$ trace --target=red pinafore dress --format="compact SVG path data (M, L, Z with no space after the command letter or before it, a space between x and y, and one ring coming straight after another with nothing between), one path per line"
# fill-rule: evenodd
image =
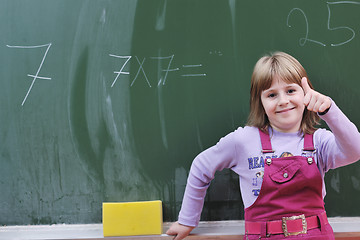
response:
M262 239L287 239L320 240L330 240L335 239L332 228L328 222L325 211L322 193L322 178L314 158L311 154L308 156L294 156L275 158L269 156L265 156L264 171L263 181L259 195L255 202L249 207L245 209L245 240ZM259 130L263 154L269 153L273 152L269 135ZM313 141L313 135L304 134L304 151L315 151Z

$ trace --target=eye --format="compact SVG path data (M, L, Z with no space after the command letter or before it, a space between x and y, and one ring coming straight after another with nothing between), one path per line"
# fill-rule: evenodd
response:
M296 92L296 90L294 89L289 89L288 92L290 94Z
M270 98L272 98L276 97L276 94L275 93L272 93L268 94L269 99Z

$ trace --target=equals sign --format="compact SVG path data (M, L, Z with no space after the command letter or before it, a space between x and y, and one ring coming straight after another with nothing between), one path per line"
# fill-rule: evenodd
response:
M202 74L186 74L180 75L183 77L202 77L207 75L204 73L200 73ZM194 65L182 65L183 68L189 68L202 67L202 64L198 64Z

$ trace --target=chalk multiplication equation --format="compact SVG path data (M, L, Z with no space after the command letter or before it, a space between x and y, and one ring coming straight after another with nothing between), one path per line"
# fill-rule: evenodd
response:
M122 75L128 75L131 73L126 70L132 60L138 65L132 65L133 69L135 66L136 71L135 75L131 81L130 87L132 87L138 78L142 75L146 82L147 86L151 88L153 84L150 83L153 82L149 80L148 71L146 71L144 66L145 62L154 61L159 65L165 66L157 70L162 73L157 81L157 85L166 85L170 73L173 74L182 70L179 76L183 78L195 78L199 77L203 78L207 76L203 69L203 63L183 64L180 66L173 66L175 55L173 54L168 56L160 57L144 57L140 58L137 56L129 56L123 55L109 54L109 57L113 58L119 66L118 70L113 71L116 75L114 79L112 80L111 87L113 87ZM5 45L9 48L26 50L27 49L38 49L44 51L38 67L34 72L36 73L28 73L26 77L31 77L32 79L31 83L22 101L21 106L23 106L27 100L37 80L52 80L52 78L47 76L40 76L40 72L49 53L52 43L48 43L46 44L29 46L11 45Z
M131 73L124 70L129 63L131 59L134 59L138 65L138 69L136 71L135 77L131 81L130 87L132 87L139 76L141 74L144 78L148 86L152 88L151 80L150 82L148 75L146 70L145 72L144 65L145 61L156 61L160 65L164 65L165 67L159 71L165 73L157 80L157 85L166 85L169 73L176 73L182 69L186 69L187 73L180 74L180 76L185 78L192 77L205 77L207 74L202 71L203 64L199 63L195 64L184 64L180 66L173 66L173 62L175 55L166 56L162 57L144 57L140 59L138 56L124 56L112 54L109 54L110 57L121 59L123 63L120 63L120 70L114 72L116 76L111 85L112 88L119 78L123 75L128 75Z

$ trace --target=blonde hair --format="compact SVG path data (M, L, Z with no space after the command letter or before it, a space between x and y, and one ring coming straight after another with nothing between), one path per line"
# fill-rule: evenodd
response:
M261 100L261 92L271 87L274 76L278 77L287 83L295 83L301 86L301 79L304 77L308 78L305 70L301 64L293 57L283 52L275 52L275 53L261 57L255 65L251 79L250 100L250 110L247 125L257 127L267 133L270 123L263 107ZM315 125L319 124L319 117L315 112L309 111L305 108L300 127L301 133L311 134L316 130ZM313 88L312 83L308 80L309 86Z

